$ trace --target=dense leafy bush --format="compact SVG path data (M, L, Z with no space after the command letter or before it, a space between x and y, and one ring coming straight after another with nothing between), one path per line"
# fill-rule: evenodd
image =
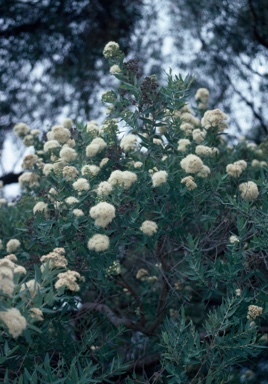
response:
M266 143L259 147L243 141L230 148L224 137L227 116L218 109L207 111L208 91L200 88L196 95L196 107L193 112L188 104L191 79L167 73L167 86L160 86L155 76L141 78L136 60L125 61L118 44L110 42L103 51L110 63L112 75L119 80L118 92L108 91L101 98L108 105L107 118L101 127L94 121L83 124L66 119L62 126L54 126L47 134L47 140L21 123L16 125L15 131L27 145L34 145L35 153L24 158L25 173L19 179L24 193L16 203L8 204L2 198L0 213L1 237L0 264L1 318L1 381L7 383L220 383L261 380L262 371L256 369L258 362L266 356L267 332L267 287L268 267L266 258L268 218Z

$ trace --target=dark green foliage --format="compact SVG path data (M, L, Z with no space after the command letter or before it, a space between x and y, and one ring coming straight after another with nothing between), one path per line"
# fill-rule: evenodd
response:
M6 272L0 269L1 304L1 379L6 382L23 383L115 383L121 384L152 383L238 383L247 368L257 384L258 357L267 360L267 287L268 269L266 255L268 232L268 195L266 154L244 141L229 149L220 130L221 120L205 129L205 120L199 121L186 104L193 79L168 73L166 85L161 86L156 76L141 77L134 62L125 62L119 47L115 46L116 55L110 59L110 65L119 65L119 70L115 76L119 81L118 92L105 94L102 99L112 98L110 113L103 125L92 130L93 121L88 125L77 124L69 132L75 143L63 144L53 149L38 153L39 161L28 170L38 175L38 185L24 185L21 199L12 207L1 202L0 225L3 247L0 251L0 266L8 264L6 246L11 238L17 238L22 244L15 252L18 264L26 267L28 275L14 278L15 288L10 295L2 284ZM3 316L3 311L17 308L29 325L14 338ZM97 224L91 210L101 203L115 207L115 216L106 224ZM69 265L52 265L40 259L56 249L63 248ZM195 168L197 163L187 170L185 159L199 151L201 146L215 150L212 155L200 154L201 168ZM80 274L83 279L77 278L78 288L67 281L59 286L58 282L67 269ZM102 248L102 243L91 248L88 244L95 234L109 237L109 246ZM77 155L63 164L62 154L63 146L73 145ZM98 136L107 143L93 154L87 149ZM30 289L22 291L25 283L34 278L41 286L32 294ZM86 190L77 190L73 181L83 178L91 185ZM42 309L44 320L35 322L31 317L32 308ZM127 132L140 138L136 145L126 147ZM227 171L226 166L240 160L239 175ZM192 136L193 129L199 129L207 135L198 143ZM109 180L110 192L99 194L99 185ZM84 165L100 167L97 174L83 172ZM76 167L77 175L70 179L66 173L66 166ZM35 148L39 151L45 142L35 136ZM42 166L51 163L54 168L45 176ZM188 188L185 178L190 176L196 184L193 188ZM47 204L43 212L35 211L37 202ZM115 170L124 178L113 184ZM190 140L184 150L179 149L182 140ZM190 134L184 130L185 121L190 121ZM77 217L72 209L80 209L85 214ZM78 199L72 206L65 200L71 197ZM249 181L247 195L240 187ZM107 205L99 216L108 217ZM99 166L104 158L108 159L105 165ZM118 138L121 127L124 139Z

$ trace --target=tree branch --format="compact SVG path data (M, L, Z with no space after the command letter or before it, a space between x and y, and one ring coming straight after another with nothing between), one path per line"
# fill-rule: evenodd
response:
M258 17L256 12L253 6L253 4L252 0L248 0L248 3L250 11L251 12L253 21L254 21L253 26L253 32L255 37L258 42L259 43L264 47L268 49L268 39L266 39L262 36L260 34L257 29L257 25ZM268 26L267 27L268 29Z
M17 174L15 173L9 173L5 175L0 176L0 181L2 181L4 186L10 184L14 183L18 183L18 181L19 177L24 173L22 172L21 172Z
M245 103L247 105L250 107L255 118L259 121L261 126L263 130L266 134L268 133L268 129L266 124L263 118L255 109L253 102L249 101L234 85L232 81L228 75L226 75L226 77L228 80L230 84L233 89Z

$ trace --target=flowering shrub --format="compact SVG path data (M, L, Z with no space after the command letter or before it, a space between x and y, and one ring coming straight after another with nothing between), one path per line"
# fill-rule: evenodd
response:
M1 203L0 282L1 306L0 315L1 361L0 376L2 381L16 383L81 383L203 383L238 382L242 367L251 371L257 381L256 361L257 355L266 356L267 334L267 289L268 265L266 260L268 217L267 151L244 141L231 148L223 137L227 124L227 115L218 109L208 110L209 92L203 88L196 93L196 115L188 104L191 79L167 74L167 86L160 86L155 76L141 78L136 60L125 61L117 43L111 42L103 49L111 67L110 73L118 79L118 92L107 91L102 99L108 104L107 118L101 127L94 121L76 125L69 119L47 132L47 142L23 123L17 124L14 131L23 140L30 135L36 152L23 158L24 173L21 177L22 197L14 204Z

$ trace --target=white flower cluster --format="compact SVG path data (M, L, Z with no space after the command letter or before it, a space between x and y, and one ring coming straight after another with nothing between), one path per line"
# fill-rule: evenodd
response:
M37 163L38 157L36 155L30 154L28 155L26 155L23 159L22 167L25 169L30 169Z
M108 203L104 202L100 202L95 206L91 208L89 213L91 217L95 220L95 225L104 228L115 218L115 210L114 206Z
M257 199L259 194L258 188L256 184L254 182L250 181L242 183L239 186L239 190L241 194L242 199L246 201L253 201Z
M6 249L8 253L13 253L17 251L21 244L19 240L17 239L10 239L6 245Z
M126 189L129 189L133 183L135 183L137 180L137 175L134 173L130 171L124 171L116 170L112 172L108 180L108 181L112 186L117 185L123 186L125 190Z
M147 220L143 222L140 228L141 231L145 234L149 236L152 236L157 232L158 226L154 221Z
M79 174L79 172L76 167L72 166L65 166L62 171L63 176L67 179L65 180L71 181L69 180L74 180Z
M106 181L102 181L98 186L96 191L98 196L101 197L103 197L109 195L112 191L112 184Z
M66 258L65 257L65 249L63 248L55 248L54 250L46 255L43 255L40 259L40 260L43 264L41 266L41 270L43 270L45 266L46 263L48 263L48 265L49 269L62 268L66 268L68 264L68 262Z
M240 160L233 163L234 164L229 164L226 166L226 170L227 174L231 176L236 178L240 176L245 169L247 168L247 164L246 161L242 160Z
M203 145L197 145L195 149L195 151L196 155L201 156L205 156L209 157L214 155L219 152L217 148L213 148Z
M0 198L0 207L6 204L7 202L8 201L4 198Z
M44 213L45 215L47 214L47 210L48 204L45 203L41 201L37 203L36 203L33 209L33 213L36 214L37 212Z
M205 165L204 165L202 160L197 156L193 154L188 154L185 158L181 160L180 164L182 169L187 173L190 173L195 174L200 177L205 178L210 174L210 168Z
M87 179L83 178L80 178L72 184L74 189L78 191L80 193L84 191L86 191L90 189L90 185Z
M251 166L254 167L260 167L258 168L268 167L268 163L265 161L260 161L256 159L253 159L251 163Z
M31 279L21 285L20 292L21 293L22 293L25 298L31 297L31 299L37 294L41 287L39 283L34 279Z
M237 236L233 235L231 235L229 239L230 243L233 244L241 242L240 241Z
M81 171L83 176L88 175L92 176L96 176L99 172L100 171L100 167L99 167L95 165L87 165L83 166Z
M99 153L106 148L107 144L102 138L98 137L96 137L96 138L92 140L90 144L86 147L86 156L91 158L92 157L96 156Z
M88 244L87 245L89 250L93 250L96 252L102 252L108 249L110 244L109 237L105 235L99 234L97 234L93 236L88 240Z
M124 136L121 141L120 143L120 147L126 152L128 152L137 149L137 138L136 136L132 134L127 134L129 135Z
M53 139L49 140L44 144L43 148L44 152L48 152L57 148L60 147L60 143L56 140Z
M181 183L185 184L188 190L192 190L198 187L197 186L197 185L194 180L193 176L188 176L184 177L181 181Z
M207 132L202 130L198 128L192 131L192 135L193 139L197 144L201 144L205 139Z
M72 213L77 217L81 217L84 216L84 212L80 209L73 209Z
M96 135L99 133L99 127L98 123L94 120L90 120L92 121L87 122L86 127L86 131L91 134Z
M14 126L13 130L15 134L19 137L23 137L27 135L30 131L30 130L29 126L23 123L18 123Z
M65 201L68 205L72 205L78 203L79 201L76 197L70 196L66 198Z
M204 88L200 88L196 91L195 98L196 102L199 109L207 109L207 106L209 97L209 93L208 89Z
M112 41L105 45L103 52L104 57L107 59L113 58L119 56L121 52L120 51L119 44L115 42Z
M187 148L191 143L189 139L180 139L178 142L178 146L177 150L180 152L186 152L187 150Z
M5 311L1 311L0 314L0 319L6 326L7 327L10 334L13 338L16 338L21 335L23 331L27 328L27 323L25 318L21 315L20 311L16 308L10 308L12 309L8 309Z
M57 281L55 284L55 288L58 289L64 287L64 289L67 289L71 291L76 292L80 290L80 288L77 282L78 279L83 280L83 279L79 273L75 271L69 270L65 271L67 272L59 273L57 276L58 280Z
M216 127L218 128L218 132L222 132L227 126L226 120L228 117L227 115L218 109L213 109L215 110L210 110L206 111L201 121L202 126L207 130Z
M153 187L157 187L161 185L166 183L167 181L168 173L165 171L158 171L151 175Z
M263 312L263 308L255 305L249 305L248 308L247 318L248 320L252 320L256 319L256 317L260 316Z
M116 64L112 66L111 65L110 72L112 74L120 73L121 71L120 67Z
M64 144L69 140L71 135L69 129L66 127L62 125L57 125L52 127L52 130L47 133L47 138L50 140L57 140L60 144Z
M27 186L31 187L39 185L39 177L36 173L32 172L25 172L21 176L20 175L18 180L21 187L22 188L23 188Z
M77 155L76 151L68 146L64 146L61 150L59 154L61 159L67 163L73 161L77 156Z
M26 274L26 272L25 268L17 265L14 263L18 260L14 254L10 254L2 259L0 259L0 290L3 294L9 296L7 297L12 297L15 286L14 281L14 275L19 274Z

